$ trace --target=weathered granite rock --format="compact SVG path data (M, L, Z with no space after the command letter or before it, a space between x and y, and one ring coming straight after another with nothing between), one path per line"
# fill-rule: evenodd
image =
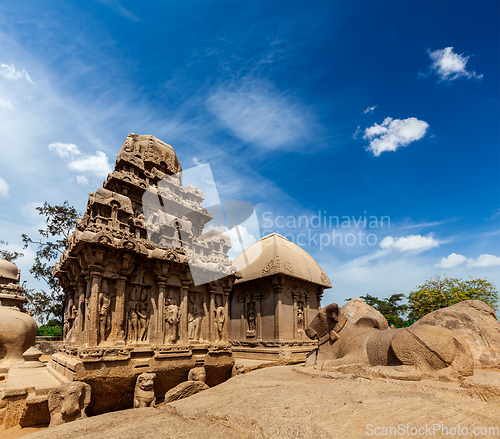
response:
M388 322L380 312L367 304L362 299L358 298L354 298L340 308L340 311L350 322L355 324L359 320L364 317L372 318L376 320L379 325L379 329L384 330L389 328Z
M473 358L467 343L457 334L443 327L424 325L413 325L407 328L379 330L379 321L371 317L363 317L352 323L340 311L337 304L333 303L322 309L306 330L307 336L319 342L315 366L324 370L351 372L369 371L370 375L380 377L407 380L436 379L441 380L460 380L473 374Z
M198 381L187 381L182 383L181 383L172 389L168 391L165 395L165 404L171 402L186 398L209 388L204 382Z
M52 427L79 419L87 417L85 411L90 402L91 394L91 387L86 383L74 381L76 382L65 382L50 391L48 397L48 406L50 414L50 427Z
M460 335L468 344L474 358L475 367L500 367L500 323L494 310L484 302L477 300L467 300L448 307L437 310L430 313L417 321L414 325L427 325L442 326Z

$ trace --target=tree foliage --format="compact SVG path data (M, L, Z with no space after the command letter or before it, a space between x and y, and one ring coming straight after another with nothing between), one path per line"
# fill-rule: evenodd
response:
M69 205L67 200L61 205L51 205L46 202L41 206L36 208L41 216L45 216L46 228L39 230L39 239L34 240L25 234L21 235L26 249L31 245L37 248L35 259L30 271L35 279L44 281L49 288L49 292L42 290L35 293L31 290L27 290L26 296L30 302L28 307L33 311L35 316L43 322L51 316L53 316L62 322L64 310L64 294L56 279L52 275L55 264L66 248L66 240L75 227L79 215L75 208Z
M401 293L399 294L394 294L386 299L380 299L370 295L360 296L366 303L376 309L385 317L389 324L400 326L404 325L407 322L403 319L408 310L408 306L399 302L405 299L405 295Z
M435 310L446 307L465 300L481 300L496 310L498 309L498 292L493 284L484 279L476 279L464 280L456 278L435 276L416 288L416 290L409 293L408 298L410 306L410 310L409 319L416 320Z
M6 259L7 261L12 262L24 256L24 254L16 251L10 251L6 249L1 249L0 252L0 258ZM8 243L2 240L0 240L0 245L3 245L8 246Z

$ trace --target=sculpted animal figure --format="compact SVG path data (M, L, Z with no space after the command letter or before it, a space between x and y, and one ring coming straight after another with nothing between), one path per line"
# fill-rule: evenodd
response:
M154 381L156 377L156 373L149 373L145 372L138 376L136 383L134 395L134 408L155 407L156 401L154 390Z
M460 380L473 374L473 359L470 349L464 340L455 333L445 328L436 326L414 325L407 328L379 330L379 322L370 317L363 317L353 324L341 313L337 304L333 303L320 310L306 330L307 337L318 341L316 367L327 370L353 371L368 368L372 375L396 379L418 380L427 378L445 380Z
M73 382L65 382L50 391L48 395L48 403L50 415L50 423L49 427L55 426L79 419L87 417L85 411L90 402L91 396L91 387L87 383L77 381Z

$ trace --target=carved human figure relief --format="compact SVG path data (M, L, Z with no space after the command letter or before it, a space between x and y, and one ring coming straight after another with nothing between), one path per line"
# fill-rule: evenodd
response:
M225 318L225 311L223 306L219 303L215 310L215 314L216 334L219 342L223 340L223 333Z
M101 342L106 341L107 337L110 327L110 304L111 302L109 294L109 288L106 278L102 282L102 287L99 296L99 310L100 328L100 332Z
M138 342L146 342L147 338L148 316L149 308L147 301L148 293L147 295L147 290L143 289L141 294L140 299L137 303L136 308L138 319Z
M301 330L303 328L304 322L304 312L303 305L300 303L297 310L297 320L298 326Z
M203 312L201 308L198 304L195 299L190 299L190 305L188 315L188 336L189 340L196 341L200 339L201 323L203 316Z
M63 335L63 339L66 340L69 338L69 335L74 323L74 320L76 316L76 307L74 306L73 299L72 297L68 297L70 298L68 299L64 316Z
M139 292L138 291L138 287L134 285L131 290L127 307L128 331L128 338L132 343L136 343L138 338L138 317L136 307L137 309L138 296Z
M179 306L177 306L175 299L169 298L165 304L165 321L166 339L166 343L175 343L178 338L178 327L181 315Z
M150 373L144 372L138 376L136 383L134 394L134 408L153 407L155 406L156 402L154 391L154 381L156 377L156 373Z
M247 312L247 316L248 326L249 331L255 331L255 311L252 304L249 308Z

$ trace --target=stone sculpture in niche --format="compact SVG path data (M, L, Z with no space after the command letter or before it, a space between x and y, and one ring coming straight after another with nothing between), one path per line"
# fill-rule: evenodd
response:
M201 323L203 316L203 312L201 308L197 303L196 299L192 299L190 305L188 315L188 336L189 340L193 341L197 341L200 339Z
M165 311L166 333L166 343L176 343L178 336L178 327L181 315L180 310L173 298L168 298L165 307Z
M91 387L85 383L77 381L66 382L51 390L48 395L48 404L50 415L50 427L52 427L79 419L87 417L85 411L90 402L91 394Z
M130 297L128 303L128 331L129 339L132 343L136 343L138 338L138 326L139 318L137 313L138 299L139 291L137 290L141 288L135 285L134 285L130 292Z
M109 289L107 281L103 279L102 284L101 291L99 295L99 308L100 328L100 332L101 342L106 341L108 332L110 328L110 304L111 302L109 294Z
M251 331L255 331L255 311L253 305L253 303L249 308L247 314L248 326L248 330Z
M217 333L218 341L222 341L223 339L223 333L225 318L225 314L224 307L219 303L215 311L215 320Z
M145 342L147 337L148 313L149 311L147 301L147 290L143 288L140 299L137 303L137 307L136 312L137 312L139 328L138 337L138 342Z
M77 314L77 310L73 302L73 298L69 297L67 302L66 309L64 316L63 333L63 337L69 337L70 332L73 327Z
M155 406L156 402L154 391L154 381L156 377L156 373L148 373L146 372L139 375L137 379L134 394L134 408L153 407Z

